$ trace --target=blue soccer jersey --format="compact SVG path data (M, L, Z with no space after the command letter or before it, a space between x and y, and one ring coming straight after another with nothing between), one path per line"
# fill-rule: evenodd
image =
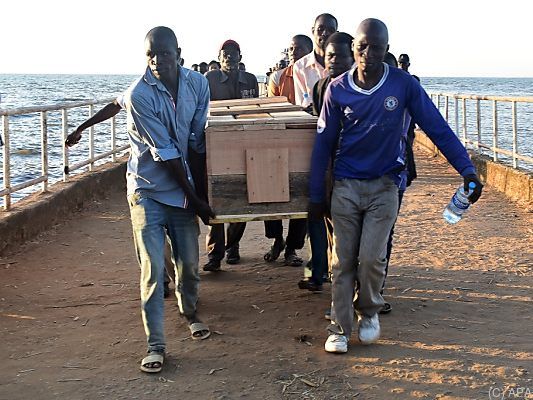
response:
M405 168L406 127L411 116L437 146L456 170L463 176L475 173L475 169L464 147L444 119L418 81L402 70L384 65L383 76L377 85L367 91L355 85L354 78L355 68L332 80L325 94L324 103L317 125L317 135L312 153L310 183L310 202L323 202L325 198L324 177L332 151L337 148L334 163L334 180L351 179L374 179L388 174L399 186L401 182L401 173Z

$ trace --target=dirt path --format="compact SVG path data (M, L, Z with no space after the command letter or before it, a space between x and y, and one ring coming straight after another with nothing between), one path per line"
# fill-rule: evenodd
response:
M521 209L490 188L459 225L451 227L444 224L440 213L460 180L443 162L418 153L420 177L406 195L397 227L397 237L386 293L394 312L381 318L382 338L377 345L363 347L353 338L347 355L333 355L323 352L327 323L322 315L329 302L329 285L323 294L311 294L295 288L303 269L263 263L262 255L269 247L261 223L249 224L241 245L243 262L236 266L224 266L223 274L202 273L200 313L214 332L211 339L199 342L190 340L186 324L178 316L175 299L166 300L167 360L160 376L149 376L139 372L138 365L145 348L138 301L138 268L134 259L128 211L123 193L116 193L22 247L18 253L0 259L0 318L1 328L0 399L351 399L484 399L533 398L533 325L532 320L533 214ZM203 249L204 234L199 238Z

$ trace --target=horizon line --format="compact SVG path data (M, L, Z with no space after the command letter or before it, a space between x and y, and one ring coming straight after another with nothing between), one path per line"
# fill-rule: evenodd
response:
M38 73L34 72L30 73L21 73L1 72L0 76L5 75L15 75L19 76L30 75L65 75L65 76L69 75L88 76L86 75L108 76L112 75L121 76L139 76L143 74L137 73L72 73ZM430 76L418 75L422 78L477 78L496 79L500 78L509 79L533 79L533 76L483 76L465 75L461 76L453 75ZM254 74L257 76L266 76L266 74Z

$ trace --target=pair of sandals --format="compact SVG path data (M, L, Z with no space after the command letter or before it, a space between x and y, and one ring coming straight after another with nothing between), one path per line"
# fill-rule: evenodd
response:
M158 373L162 370L164 359L164 352L156 351L150 351L147 356L142 359L140 367L141 371L148 373ZM193 340L203 340L208 338L211 334L211 332L206 324L199 322L194 322L189 325L191 336Z
M286 242L282 239L275 239L274 243L271 248L264 256L264 260L268 262L272 262L276 261L279 257L282 251L286 249ZM293 266L298 267L303 264L303 259L297 255L295 251L291 249L285 251L285 259L284 264L287 266Z

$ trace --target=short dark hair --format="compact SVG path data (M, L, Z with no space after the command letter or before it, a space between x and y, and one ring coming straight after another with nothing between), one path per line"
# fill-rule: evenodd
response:
M336 27L338 27L338 22L336 18L332 15L328 13L324 13L319 15L315 18L314 26L320 18L326 18L333 19L335 22Z
M326 40L325 47L331 43L336 44L345 44L351 47L351 45L354 39L353 36L347 33L343 32L335 32Z
M206 66L207 68L208 64L205 62L201 62L197 65L200 66Z
M311 38L306 35L302 34L298 34L293 37L293 41L294 40L300 41L302 45L309 49L311 52L313 49L313 42Z
M408 55L404 53L405 54L400 54L399 58L398 59L399 62L405 62L410 63L410 59Z
M145 35L145 40L149 38L153 37L157 35L167 36L169 38L175 43L176 48L178 48L178 43L177 38L175 34L172 29L169 28L164 26L158 26L153 28Z
M389 65L397 68L398 67L398 63L393 53L387 52L384 58L384 62Z

